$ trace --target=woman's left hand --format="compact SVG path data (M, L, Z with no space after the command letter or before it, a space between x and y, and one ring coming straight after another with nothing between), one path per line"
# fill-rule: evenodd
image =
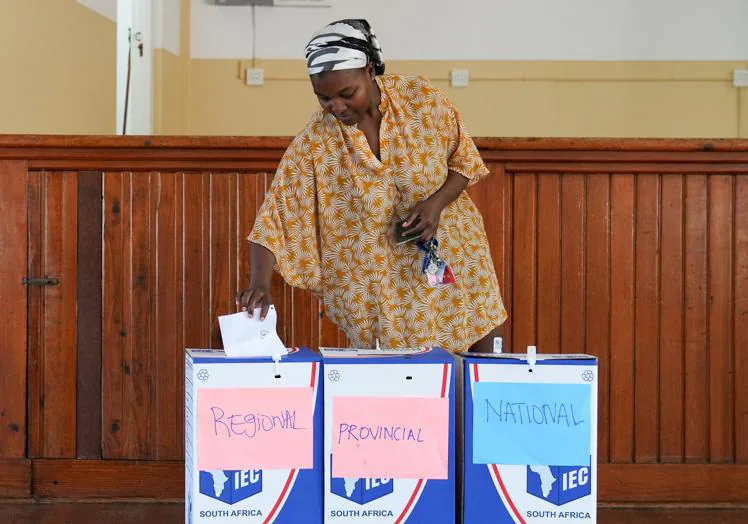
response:
M425 242L434 238L437 232L441 213L445 207L437 192L417 205L412 209L403 225L403 236L409 236L416 233L420 233L419 239Z

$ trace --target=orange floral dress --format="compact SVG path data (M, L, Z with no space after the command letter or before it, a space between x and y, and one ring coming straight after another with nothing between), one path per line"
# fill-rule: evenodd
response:
M269 249L276 256L276 269L290 285L310 290L323 301L326 315L346 332L354 347L372 348L378 338L381 348L399 348L437 345L453 351L464 350L507 319L481 216L465 191L442 212L438 230L439 254L452 268L457 282L443 287L431 287L420 268L424 255L413 242L398 246L393 240L394 223L404 220L411 209L443 186L450 169L466 177L471 184L489 173L452 103L424 77L385 75L376 77L381 93L380 161L372 152L363 133L355 126L347 126L320 109L286 151L248 239Z

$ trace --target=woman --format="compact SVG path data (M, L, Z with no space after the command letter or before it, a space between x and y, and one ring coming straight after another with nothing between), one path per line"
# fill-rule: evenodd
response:
M450 101L424 78L384 74L385 68L378 43L366 20L340 20L316 32L306 49L310 81L321 106L285 153L250 236L252 254L250 288L237 294L237 305L251 312L260 307L263 319L272 301L270 285L274 266L290 285L308 289L323 300L326 315L346 332L354 347L404 348L437 345L453 351L492 351L492 342L506 316L480 215L464 189L489 173ZM402 242L415 234L417 241Z

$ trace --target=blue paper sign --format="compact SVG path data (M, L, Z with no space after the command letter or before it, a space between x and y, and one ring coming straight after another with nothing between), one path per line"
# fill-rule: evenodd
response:
M590 384L571 384L484 382L478 382L473 385L473 462L478 464L575 466L589 464L591 435L590 428Z

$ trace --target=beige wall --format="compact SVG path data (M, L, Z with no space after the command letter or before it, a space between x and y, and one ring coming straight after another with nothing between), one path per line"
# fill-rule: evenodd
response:
M264 69L267 78L264 86L246 86L241 73L249 63L233 60L191 60L190 65L189 92L190 134L221 135L293 135L301 129L317 106L317 102L310 88L303 63L294 61L258 61L256 65Z
M719 62L505 62L389 61L387 71L425 74L449 95L463 115L471 133L476 136L748 137L748 96L745 89L734 88L731 81L733 69L746 67L746 63ZM212 135L292 135L299 131L316 106L302 61L258 61L257 66L265 69L266 84L259 87L244 85L241 72L250 64L235 60L191 60L189 67L189 133ZM451 68L469 68L471 76L470 87L458 89L449 87L448 73Z
M99 134L113 134L115 125L116 51L115 45L116 29L115 23L71 0L0 0L0 69L2 76L0 83L0 133Z
M388 71L424 74L446 91L459 108L473 136L569 136L748 137L748 89L735 89L731 83L732 70L748 67L748 62L557 62L527 61L510 62L388 61ZM71 0L0 0L0 33L11 45L0 46L0 67L4 77L0 85L0 133L110 134L114 133L116 76L115 23ZM318 105L310 89L302 60L259 60L257 66L265 69L266 83L262 87L246 86L242 78L249 61L218 59L190 59L190 0L181 0L180 57L161 49L154 50L154 133L172 135L293 135L301 129ZM447 82L450 68L469 68L472 82L468 88L452 89Z
M740 91L739 100L740 112L738 116L739 126L740 130L739 137L744 138L748 138L748 88L741 88Z
M184 135L189 134L190 111L188 103L189 93L189 63L191 0L179 0L180 11L179 57L165 49L154 49L153 74L153 134L158 135Z
M153 133L157 135L179 135L186 134L189 126L189 117L187 107L187 98L188 94L187 85L189 61L183 57L177 56L164 49L155 49L153 59Z

